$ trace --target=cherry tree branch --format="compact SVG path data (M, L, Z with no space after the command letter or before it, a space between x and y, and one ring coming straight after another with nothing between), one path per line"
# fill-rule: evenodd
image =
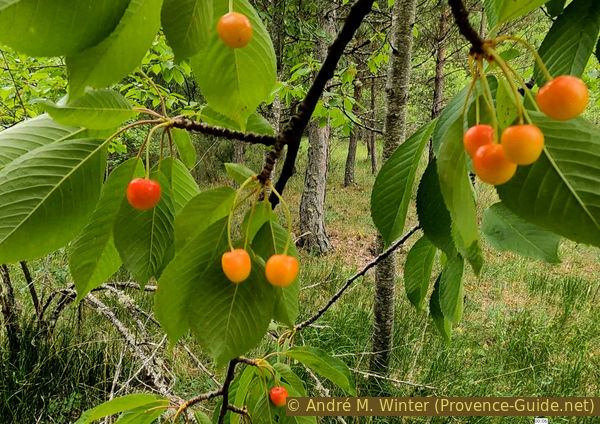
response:
M469 22L469 14L462 0L447 0L450 6L461 35L462 35L472 44L471 51L472 54L484 54L484 40L482 40L478 33Z
M216 136L228 139L242 141L251 144L261 144L267 146L273 146L276 142L277 138L270 135L263 135L250 132L244 133L225 128L214 126L201 122L194 121L184 117L173 120L173 127L204 134Z

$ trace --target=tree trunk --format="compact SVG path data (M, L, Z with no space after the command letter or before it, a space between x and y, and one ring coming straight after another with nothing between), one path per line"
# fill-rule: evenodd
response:
M234 162L238 164L244 164L244 143L243 141L235 140L234 143Z
M349 141L349 146L345 170L344 184L345 188L355 183L355 167L357 146L361 128L355 124L350 134ZM352 111L356 117L359 114L361 109L363 85L361 79L363 75L364 68L361 61L358 67L357 77L354 82L354 94L353 94L356 103L354 103ZM360 44L360 40L356 43Z
M308 161L303 192L300 207L300 228L301 234L308 234L300 239L299 243L303 248L320 254L329 252L333 249L325 227L325 206L326 188L330 142L330 126L326 124L325 128L320 128L318 121L313 120L309 125L309 138ZM335 34L335 12L324 12L323 15L319 16L319 24L324 33ZM315 58L323 63L327 55L329 40L319 40L315 45Z
M415 20L416 0L396 0L393 10L391 37L391 50L386 88L386 113L384 133L384 140L383 161L387 160L400 144L406 139L406 126L413 34L413 27ZM372 351L376 353L371 358L370 367L372 371L383 373L388 370L390 354L393 345L396 271L396 264L395 255L393 254L377 266L376 273L374 307L374 319ZM377 242L378 252L382 252L384 243L379 235Z
M370 136L368 141L369 143L369 149L371 152L371 166L372 174L375 175L378 173L378 156L376 142L377 137L377 133L369 130ZM371 128L377 128L376 100L377 95L376 88L376 81L374 78L371 87Z
M0 291L0 308L1 308L8 339L11 356L16 355L20 348L20 339L21 331L18 318L19 312L15 301L14 290L10 278L10 274L7 265L0 265L1 282Z
M449 15L449 10L446 4L442 4L441 9L442 7L437 42L436 69L434 88L434 93L431 116L433 120L439 117L443 109L443 92L445 83L444 66L446 61L445 57L446 49L446 37ZM430 141L429 152L429 162L433 161L434 156L433 143Z

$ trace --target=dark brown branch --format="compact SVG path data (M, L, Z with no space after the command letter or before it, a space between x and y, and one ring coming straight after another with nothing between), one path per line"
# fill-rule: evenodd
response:
M269 135L263 135L250 132L244 133L220 127L212 126L208 124L191 120L186 118L177 118L173 123L173 127L204 134L216 136L232 140L236 140L243 141L250 144L261 144L267 146L273 146L276 142L276 137Z
M448 0L448 2L451 7L455 20L460 32L472 45L471 50L471 54L478 54L482 55L485 54L484 47L484 40L482 40L478 33L472 26L469 21L469 13L461 0Z
M18 316L19 312L15 301L14 290L10 278L10 273L7 265L0 265L1 282L0 287L0 306L4 320L4 324L7 332L11 354L15 354L19 351L20 347L21 331Z
M36 314L39 318L41 311L41 307L33 281L30 271L25 261L21 261L20 264L29 289L32 300Z
M409 230L404 236L395 242L386 250L371 262L364 267L363 269L347 280L345 284L338 291L329 301L328 303L311 317L294 328L297 330L301 330L312 324L318 319L338 300L354 281L363 276L372 268L388 257L393 252L401 246L414 234L421 228L418 225Z
M223 400L222 405L219 416L218 424L222 424L225 416L227 412L229 405L229 392L230 386L235 377L235 367L239 361L237 357L236 359L231 360L229 364L227 375L222 387L222 392Z
M366 16L370 13L374 0L357 0L350 10L343 26L329 49L327 57L324 62L305 98L299 106L297 113L291 117L289 121L284 127L268 157L264 168L259 178L263 182L269 179L275 163L280 156L284 145L289 146L281 174L275 186L277 192L282 193L289 179L292 175L300 144L301 138L305 130L328 81L333 77L338 63L346 47L350 42ZM280 199L273 193L269 199L274 208L278 203Z

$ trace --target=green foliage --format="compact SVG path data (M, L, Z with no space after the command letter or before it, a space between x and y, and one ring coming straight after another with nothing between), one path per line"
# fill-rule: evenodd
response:
M527 257L551 263L556 263L560 262L558 255L558 248L561 240L560 236L540 228L528 222L514 214L502 203L496 203L485 211L482 222L482 233L486 240L492 247L498 251L509 251Z
M406 294L411 303L414 305L418 312L422 311L423 302L428 291L434 262L437 251L437 249L425 235L416 242L407 254L406 263L404 269L404 281Z
M56 104L48 100L42 101L39 103L42 109L50 115L54 120L60 124L68 126L79 126L95 130L99 130L115 128L135 115L131 105L125 98L115 91L103 89L105 90L89 90L82 96L67 104L64 100Z
M440 285L441 273L436 281L433 292L430 299L429 307L431 316L439 332L445 340L446 344L450 343L452 335L452 321L446 318L442 311L440 303Z
M484 0L485 9L490 26L493 27L497 25L517 18L530 12L536 8L541 6L550 0Z
M112 33L100 43L86 50L68 56L66 61L69 73L69 93L71 100L84 94L84 89L89 86L93 88L102 88L118 82L124 78L138 66L155 37L160 27L160 13L162 0L131 0L120 21Z
M133 394L113 399L94 408L83 413L81 417L77 420L75 424L88 424L99 419L120 413L123 413L118 421L134 423L151 422L159 416L166 410L170 403L169 399L159 396L139 393L141 394Z
M190 59L198 85L211 108L236 122L242 131L246 130L248 118L260 103L269 95L276 81L276 65L272 42L265 27L257 13L246 0L235 0L233 10L245 14L253 25L253 37L249 44L242 49L232 49L226 46L219 38L215 30L218 19L228 11L229 0L214 0L214 19L212 28L212 35L205 49L199 54Z
M168 40L173 49L177 61L183 60L193 56L201 51L208 41L210 36L209 30L213 19L213 0L164 0L161 17L163 29Z
M403 143L386 162L378 174L372 193L371 204L371 215L376 226L388 246L403 234L407 212L410 201L417 170L422 155L431 135L436 121L432 121L419 129L416 133Z
M186 167L192 170L196 164L197 157L195 149L191 141L190 135L187 131L175 128L171 132L172 137L175 145L179 154L181 160Z
M449 256L440 276L438 288L438 299L441 311L447 321L456 323L462 318L463 304L463 283L464 259L458 254L453 256Z
M190 200L197 196L200 192L198 185L184 164L180 161L172 157L168 157L159 165L155 166L155 169L160 168L161 173L167 178L168 184L173 196L174 213L177 214L188 204Z
M237 184L242 185L248 181L256 173L245 166L241 164L231 163L226 163L225 166L227 172L230 176ZM251 181L246 184L246 188L250 188L255 186L259 183L256 181Z
M339 359L330 356L322 350L314 347L305 346L301 347L294 347L285 352L286 356L290 357L304 364L318 374L330 380L351 396L356 396L356 392L354 380L350 371L345 363Z
M551 76L570 75L581 77L593 51L600 32L600 3L594 0L575 0L565 9L564 13L557 18L544 40L539 50L540 55L549 71ZM547 81L537 64L534 73L536 83L541 87Z
M541 158L532 165L519 168L515 177L507 183L498 187L498 192L503 202L510 210L531 223L575 241L600 247L600 210L594 205L598 205L597 177L600 166L600 130L586 120L579 118L564 122L553 121L539 113L530 112L531 119L544 133L546 140L545 148Z

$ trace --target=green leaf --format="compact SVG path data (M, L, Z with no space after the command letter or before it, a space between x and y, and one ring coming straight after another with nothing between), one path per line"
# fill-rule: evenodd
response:
M457 120L448 130L438 153L437 168L441 191L453 223L453 237L458 250L471 264L476 275L480 273L483 262L482 249L480 245L472 186L469 178L465 151L462 140L463 130L463 124L461 120Z
M33 56L43 56L48 57L72 54L95 45L108 36L118 23L130 0L103 0L83 3L78 0L1 0L0 5L0 42L20 52Z
M559 16L563 12L566 2L566 0L551 0L546 3L546 8L548 12L548 13L551 17L555 17Z
M230 399L234 398L233 399L233 404L236 406L241 407L245 406L245 402L248 390L250 385L252 381L256 375L256 368L252 366L247 366L244 370L242 374L237 377L234 381L231 386L231 390Z
M461 116L469 89L468 85L456 95L448 104L439 117L432 136L432 142L436 156L438 155L439 149L445 138L446 134L457 120L463 121ZM497 79L492 76L487 76L488 81L493 97L497 89ZM479 79L476 85L477 91L480 95L484 92L484 86ZM476 96L471 95L468 102L467 109L471 106ZM484 103L481 104L483 110L485 107Z
M86 225L94 210L100 195L106 161L105 141L94 139L64 141L40 147L14 160L0 171L0 263L9 263L41 257L53 252L73 239Z
M114 31L105 39L93 47L79 53L67 57L66 61L69 75L69 93L71 100L83 94L86 87L103 88L118 82L125 77L139 65L155 37L160 27L160 13L162 0L131 0L126 10Z
M246 130L249 132L251 132L262 135L269 135L274 136L274 131L271 125L268 120L261 115L256 112L253 112L248 119Z
M528 13L548 2L550 0L484 0L487 15L492 27L499 23L503 23L515 19Z
M456 323L462 318L463 292L463 283L462 278L464 270L464 259L458 254L448 258L447 262L442 271L439 282L439 304L444 317L451 322Z
M132 158L122 164L111 173L102 190L100 199L90 221L80 235L74 240L69 249L69 265L77 293L77 302L86 296L89 292L102 284L119 269L122 263L114 244L112 231L116 216L125 196L129 182L134 178L142 178L144 174L143 167L138 159Z
M404 280L407 296L419 313L422 309L423 303L429 287L433 265L437 249L425 235L415 243L408 253L404 270Z
M280 362L276 362L278 363L273 364L273 368L289 385L293 387L298 394L302 397L306 397L306 390L302 381L292 370L289 366Z
M229 129L237 131L241 131L241 127L236 122L222 114L216 111L209 106L203 107L199 118L204 122L210 125ZM274 131L270 123L261 115L255 111L249 116L246 128L246 132L252 132L258 134L274 135Z
M229 12L229 0L214 0L214 15L212 35L205 49L190 60L196 79L204 97L211 108L233 120L245 131L248 118L261 102L267 99L276 82L276 59L272 43L268 32L258 14L247 0L233 0L233 10L242 13L248 17L253 27L253 38L245 48L232 49L226 46L220 39L215 29L218 19L223 15Z
M173 140L179 154L180 158L184 165L191 169L195 168L197 156L196 151L191 141L190 135L187 131L175 128L171 130Z
M59 124L46 114L44 114L31 119L27 120L1 132L0 133L0 169L17 158L31 151L43 146L56 142L65 140L75 134L80 134L86 130L75 127L66 127Z
M426 145L436 123L432 121L419 129L415 134L399 146L395 153L385 162L378 175L374 185L371 200L371 215L376 226L388 246L403 234L408 207L410 202L417 170Z
M451 341L452 329L452 323L450 320L446 319L442 312L439 299L440 283L441 273L436 281L432 295L430 299L430 313L438 331L442 336L447 344L449 345Z
M243 185L248 179L256 174L255 172L245 166L241 164L233 163L226 163L225 165L227 173L229 174L232 179L240 185ZM250 188L258 184L258 181L252 181L246 185L246 188Z
M441 191L437 170L437 159L435 159L427 167L422 177L417 194L417 199L416 203L420 226L427 237L436 247L448 255L453 255L456 251L452 235L452 222Z
M173 195L174 208L174 212L177 213L193 198L200 194L200 190L196 182L184 164L180 161L171 157L164 159L161 165L161 171L167 178L170 183L171 191Z
M235 193L234 189L225 186L215 189L203 192L190 201L175 218L175 247L178 252L186 243L200 234L210 226L217 221L228 216L231 210Z
M143 288L151 277L155 277L160 269L166 254L173 241L174 207L173 196L167 179L164 174L155 171L149 175L151 179L159 182L162 192L160 200L154 208L145 211L134 209L125 198L116 217L113 231L114 237L114 242L124 264L133 275L135 279Z
M220 258L227 247L227 218L222 218L192 238L185 248L177 252L174 258L167 266L160 276L158 283L159 289L155 296L154 310L157 318L169 338L171 346L175 345L180 338L186 333L190 326L188 318L188 306L193 293L200 289L200 282L209 264Z
M556 20L541 45L539 53L552 76L569 75L581 77L584 71L589 59L593 52L596 41L600 32L600 3L596 0L574 0ZM536 64L534 75L536 83L540 87L544 85L546 80L540 69Z
M251 242L262 227L270 220L277 223L277 215L272 211L272 207L270 203L262 201L259 201L254 207L249 209L245 215L242 224L242 230L244 237L247 237L248 241ZM268 260L268 256L264 261ZM270 245L273 244L271 240Z
M210 34L210 30L213 19L213 4L212 0L164 0L161 17L163 30L168 42L172 47L177 61L184 60L200 52L209 40Z
M328 379L346 392L352 396L356 396L354 380L348 366L341 360L330 356L322 350L314 347L305 346L301 347L294 347L287 351L286 355L302 363L318 374Z
M262 258L265 262L274 254L282 254L288 241L290 236L284 228L274 221L271 226L269 223L264 224L254 238L252 247L256 254ZM274 288L275 292L274 319L287 325L292 328L299 313L298 299L300 291L299 282L299 277L290 286L283 288L278 287ZM296 248L292 240L290 242L287 254L294 257L299 260ZM272 216L276 215L273 212Z
M482 228L482 232L485 239L493 248L499 251L509 251L527 257L551 263L559 263L558 248L560 243L561 237L526 221L513 213L502 203L497 203L486 210L483 215Z
M596 246L600 246L600 177L600 129L582 118L578 118L564 122L555 121L537 112L528 112L533 121L544 133L546 142L543 155L533 165L520 167L515 176L507 183L496 188L504 204L513 212L528 221L545 229L577 242Z
M204 412L196 410L195 412L194 410L194 417L198 424L212 424L212 422L210 419Z
M79 419L74 424L88 424L99 419L119 413L124 411L146 406L154 403L158 401L164 402L168 405L169 400L161 396L139 393L141 394L133 394L113 399L83 413Z
M512 125L518 115L517 101L521 103L521 98L515 99L514 94L508 82L500 78L496 98L497 103L496 107L499 127L500 126L501 131Z
M127 99L117 92L112 90L104 89L102 90L89 90L82 96L67 104L56 104L49 100L45 100L38 102L41 108L60 124L68 126L78 126L90 129L111 129L117 127L127 120L133 117L136 113Z
M192 331L202 348L221 365L232 359L245 353L256 346L264 336L273 314L274 302L274 289L266 279L263 266L253 259L251 273L248 279L239 284L231 283L222 271L221 262L221 256L227 249L223 249L196 283L196 288L191 294L188 310L188 318ZM254 252L249 252L252 259Z
M150 424L154 423L156 419L164 413L169 406L170 402L169 400L161 400L123 412L115 423L116 424Z

